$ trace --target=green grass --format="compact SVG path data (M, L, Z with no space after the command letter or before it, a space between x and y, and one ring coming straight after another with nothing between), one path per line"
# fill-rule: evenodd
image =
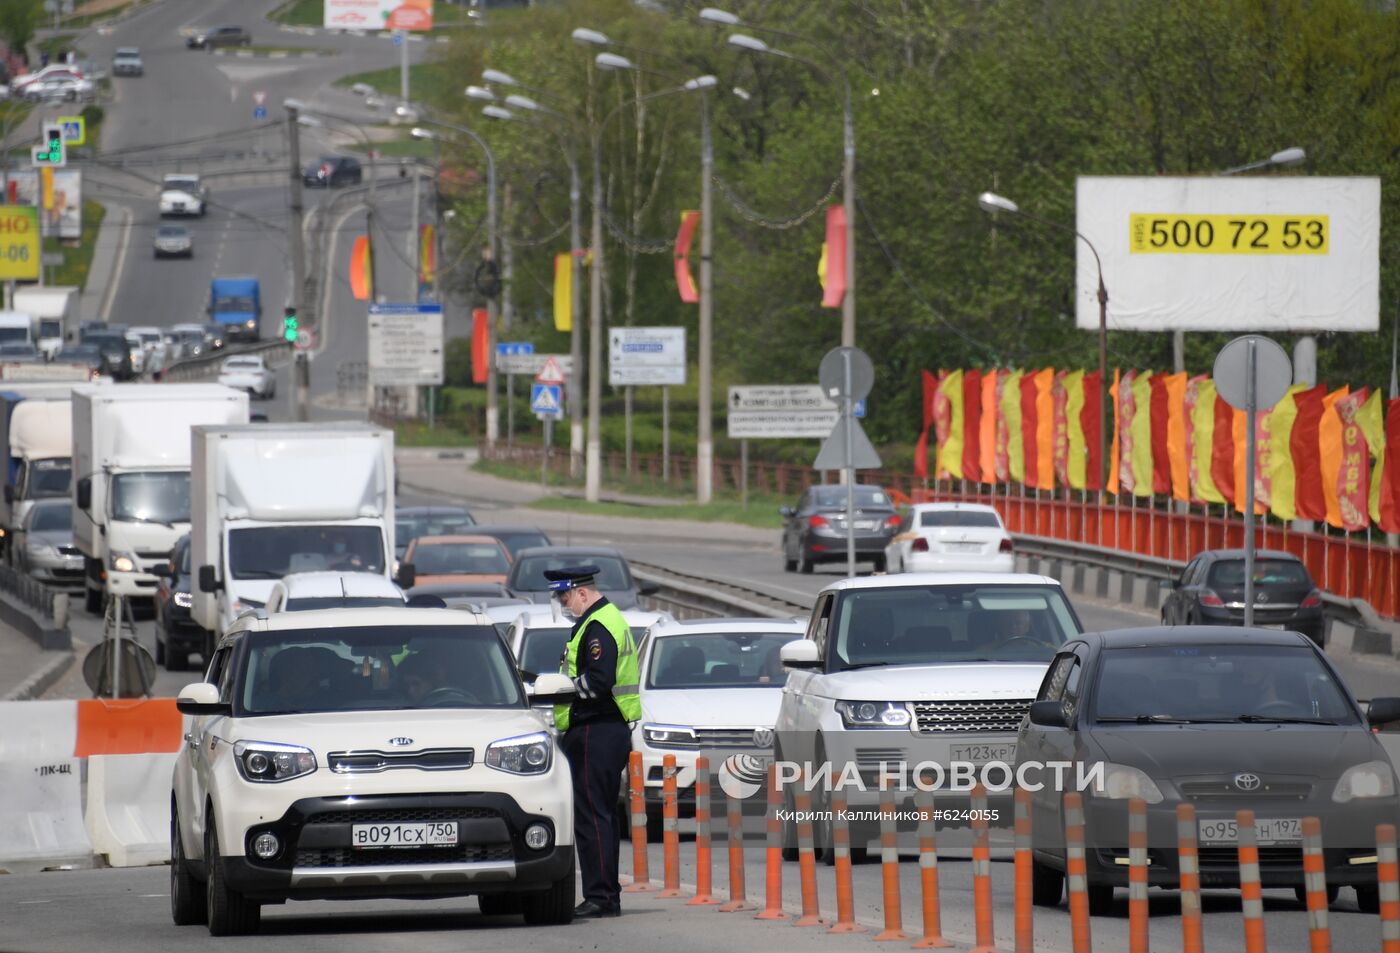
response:
M434 154L434 142L417 139L400 139L377 142L371 144L378 155L387 158L432 158ZM364 142L356 142L346 147L351 151L364 154L368 149Z
M105 206L93 200L84 200L82 234L77 247L66 247L58 237L44 238L44 248L45 252L62 251L65 257L64 264L48 270L48 282L55 285L85 287L101 226L106 213Z
M93 25L122 15L132 8L143 4L149 0L130 0L126 3L92 14L86 14L78 13L73 16L61 19L62 25L67 28L78 29L84 29Z
M297 26L322 26L324 21L324 11L323 0L293 0L275 9L268 18L274 22Z
M395 447L467 447L475 445L475 441L468 435L459 430L443 426L428 427L425 421L400 421L395 424Z
M52 60L56 61L61 51L73 49L73 41L77 38L77 33L60 33L35 42L34 46L41 53L47 53ZM80 50L76 50L77 59L84 59L84 53Z
M429 100L434 91L456 86L451 70L443 64L430 62L411 65L409 69L410 88L414 102ZM397 96L400 90L400 66L386 68L348 75L335 81L336 86L348 88L363 82L383 95Z
M661 506L641 506L622 503L591 503L578 499L562 497L547 497L533 502L529 506L536 509L608 516L661 519L674 519L733 523L766 529L781 529L783 522L774 505L752 499L746 509L736 500L717 500L706 507L693 502Z

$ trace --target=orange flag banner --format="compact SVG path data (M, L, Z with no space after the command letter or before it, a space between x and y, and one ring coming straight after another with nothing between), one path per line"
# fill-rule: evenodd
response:
M821 270L823 292L822 308L838 308L842 306L847 289L846 258L846 244L848 240L848 228L844 207L839 204L828 207L826 223L826 240L824 245Z
M352 247L350 265L350 278L353 297L357 300L373 300L370 238L366 235L356 237Z
M1053 386L1056 372L1049 367L1034 375L1035 385L1036 423L1037 481L1034 485L1041 489L1054 491L1055 485L1054 454L1055 431Z
M1111 438L1107 485L1104 490L1109 494L1116 495L1120 492L1121 433L1121 410L1119 398L1121 388L1120 371L1115 368L1109 395L1113 419L1113 428Z
M1068 471L1069 455L1068 394L1066 387L1067 371L1061 370L1055 374L1052 390L1053 404L1053 445L1054 473L1061 486L1070 487L1069 469Z
M699 302L698 289L691 273L688 257L694 234L700 219L700 211L689 210L681 213L680 226L674 243L674 270L680 298L683 303L692 304Z
M1179 501L1189 502L1191 498L1189 471L1190 458L1187 443L1186 393L1188 377L1185 371L1164 377L1167 404L1166 449L1168 458L1171 495Z
M1326 521L1331 525L1339 528L1344 525L1338 492L1338 478L1342 471L1343 457L1343 424L1335 405L1349 394L1349 388L1345 385L1323 398L1323 411L1318 427L1318 457L1320 461L1322 492Z
M982 382L979 444L981 483L995 484L1000 478L997 464L999 447L998 437L999 411L998 389L1001 373L994 369L983 372Z

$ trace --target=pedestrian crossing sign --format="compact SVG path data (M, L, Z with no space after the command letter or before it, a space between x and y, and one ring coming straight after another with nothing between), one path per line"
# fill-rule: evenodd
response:
M533 413L542 418L557 418L562 416L562 388L555 384L533 383L532 387L530 405Z
M63 116L57 119L62 129L62 138L67 145L80 146L85 144L85 119L81 116Z

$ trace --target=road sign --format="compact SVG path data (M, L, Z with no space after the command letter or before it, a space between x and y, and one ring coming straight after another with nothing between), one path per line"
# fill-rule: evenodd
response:
M254 107L253 114L253 119L256 121L265 120L267 117L267 111L266 107L260 105Z
M553 419L562 416L563 411L562 400L562 388L559 384L537 383L532 384L531 399L530 404L532 412L542 419L547 418Z
M840 414L837 404L826 397L818 385L762 385L730 387L729 392L727 422L730 439L799 438L823 438L830 434ZM864 401L857 401L855 409L857 418L865 415Z
M297 331L297 335L293 345L294 349L300 351L305 351L313 349L316 343L316 339L315 332L310 329L302 328Z
M681 327L615 327L610 331L609 382L611 386L646 385L683 385L686 381L686 342L685 329Z
M41 247L38 209L31 206L0 206L0 280L36 280L40 277L41 259Z
M538 383L545 384L561 384L565 381L566 377L555 355L547 355L545 362L535 378Z
M266 104L267 91L259 90L252 93L251 97L255 106L262 106Z
M833 399L848 397L858 400L867 397L874 383L874 367L868 355L856 348L837 347L831 350L824 357L819 367L819 382L823 392ZM847 355L849 355L849 376L847 370Z
M571 374L572 363L569 354L554 354L534 353L503 355L498 351L496 361L497 370L501 373L535 376L543 370L548 358L553 357L557 366L567 379Z
M1262 412L1272 409L1285 394L1293 381L1292 363L1286 351L1275 341L1259 335L1243 335L1226 344L1218 354L1214 364L1213 379L1219 396L1235 409L1248 410L1248 385L1251 342L1253 346L1254 369L1256 388L1255 409Z
M56 251L54 252L43 252L41 256L41 265L51 267L61 267L65 264L66 257L64 251Z
M85 119L81 116L60 116L57 120L61 127L65 144L75 146L85 145Z
M498 357L503 357L521 355L531 355L535 352L533 343L527 342L501 342L496 344L496 350Z
M368 326L369 382L371 386L441 385L443 381L443 318L441 304L370 304L368 311Z
M853 469L878 469L881 465L881 459L857 420L838 416L835 426L825 441L812 467L818 470L842 470L849 466ZM846 445L848 422L851 443L850 448L850 463L847 462Z

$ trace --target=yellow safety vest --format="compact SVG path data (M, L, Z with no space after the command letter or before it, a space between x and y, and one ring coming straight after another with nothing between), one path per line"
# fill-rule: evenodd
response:
M587 615L566 646L562 672L572 680L578 677L578 654L583 634L592 622L599 622L613 637L617 647L616 674L611 696L626 722L635 722L641 718L639 690L639 669L636 649L631 630L619 609L611 603L605 603ZM562 733L569 728L571 705L554 706L554 725Z

